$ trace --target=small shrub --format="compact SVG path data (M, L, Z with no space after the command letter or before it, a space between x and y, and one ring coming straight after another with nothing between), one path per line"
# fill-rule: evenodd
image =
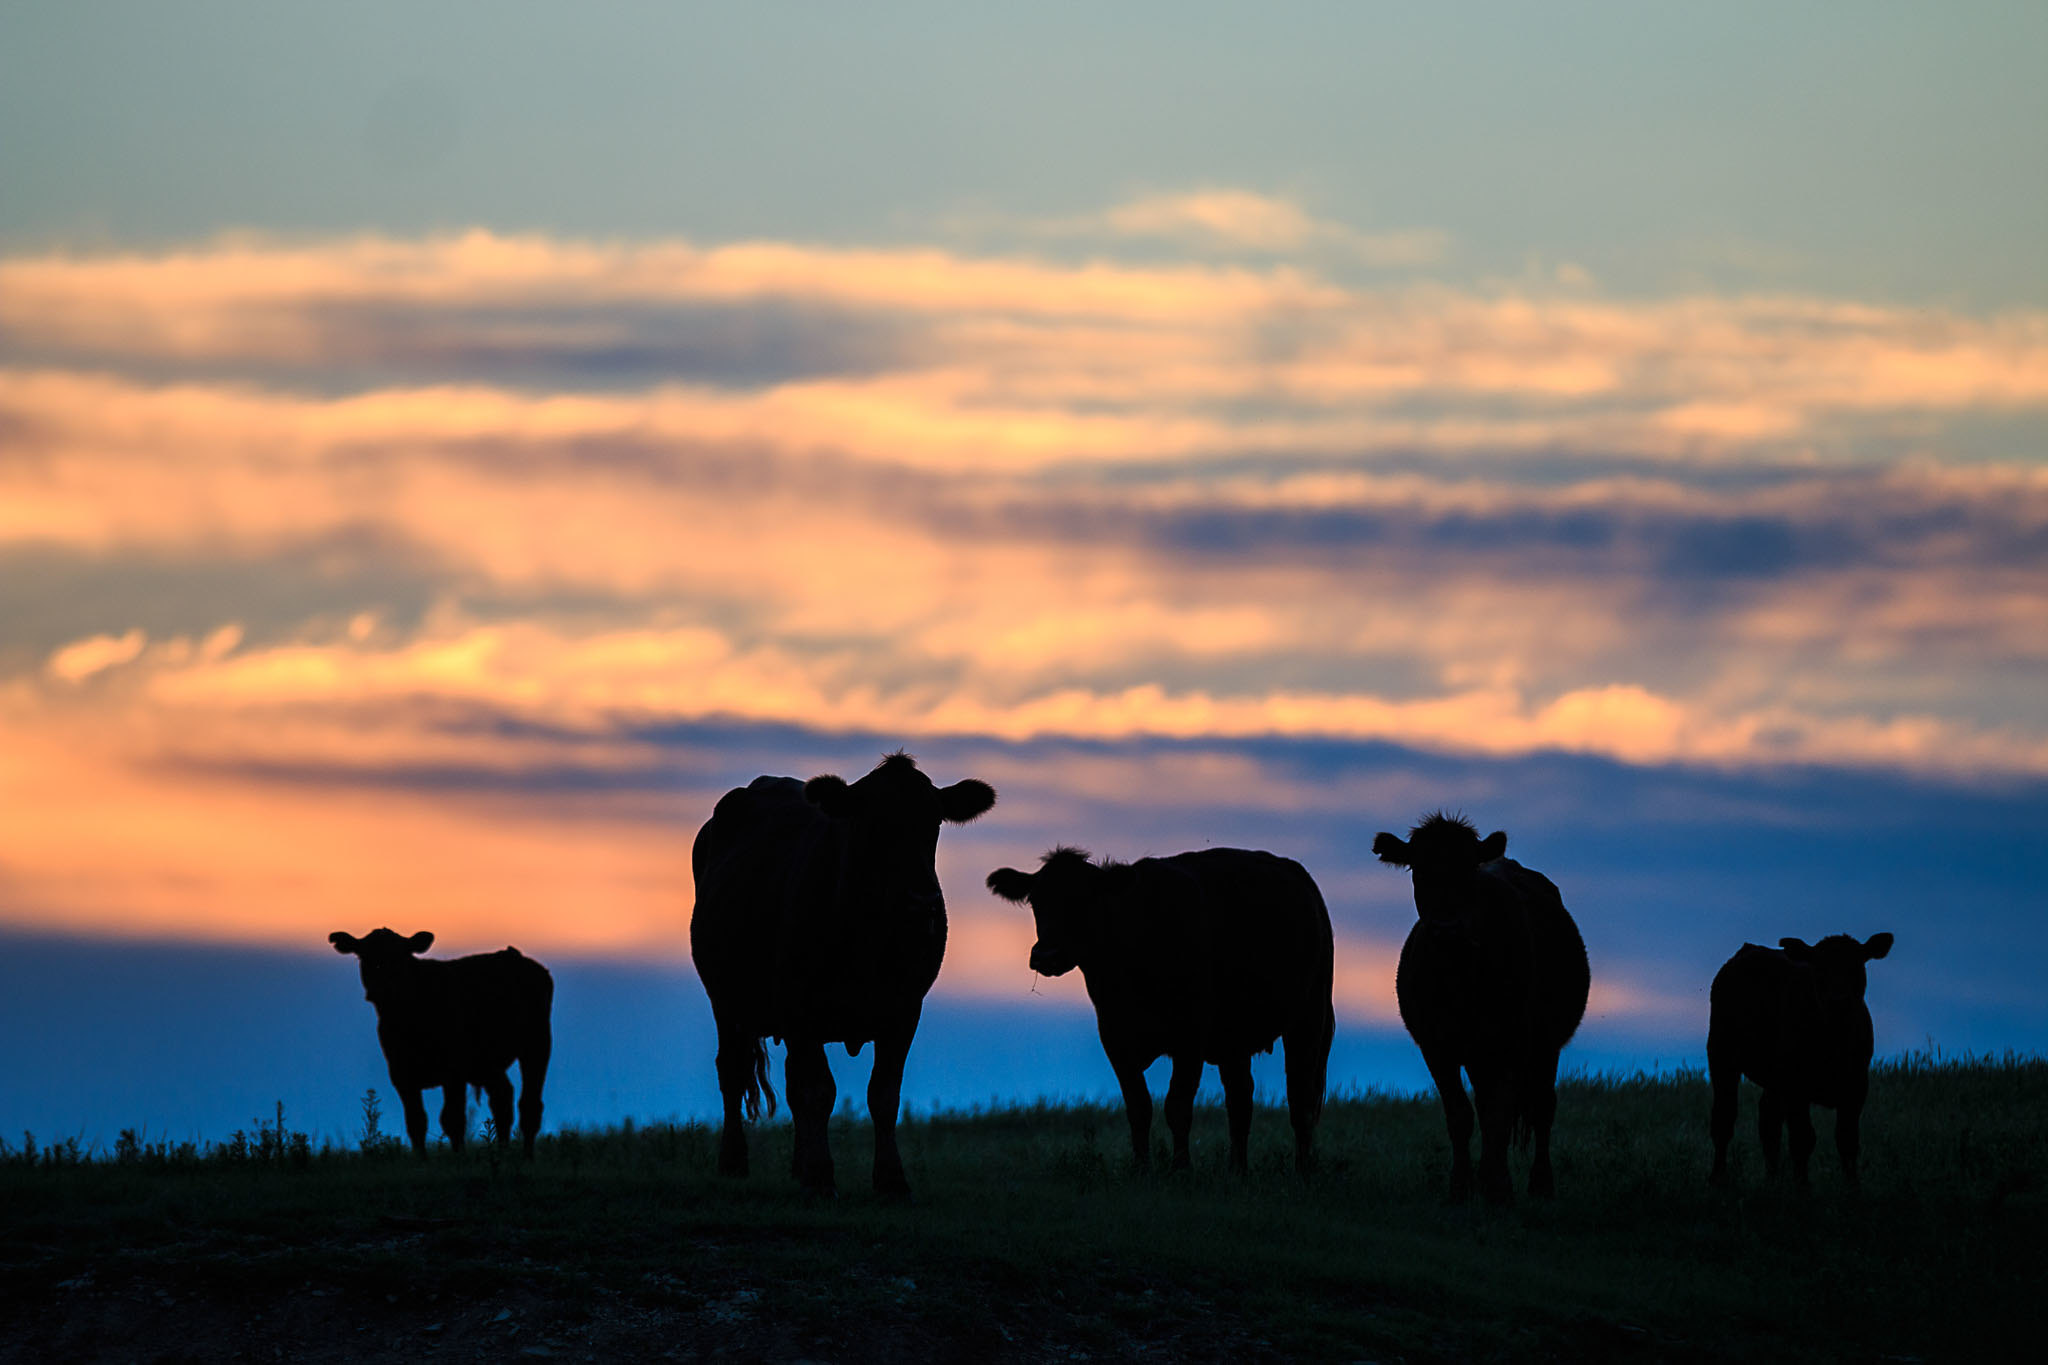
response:
M374 1154L382 1150L385 1140L381 1130L381 1107L377 1091L373 1088L368 1088L360 1100L362 1122L358 1138L358 1149L365 1154Z

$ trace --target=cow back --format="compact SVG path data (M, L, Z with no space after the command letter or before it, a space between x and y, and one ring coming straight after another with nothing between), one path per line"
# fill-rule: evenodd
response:
M1590 968L1584 942L1555 885L1547 876L1505 856L1481 867L1482 874L1501 880L1511 887L1523 922L1529 971L1529 1010L1535 1034L1544 1048L1561 1048L1571 1039L1583 1018L1590 994Z
M1281 1034L1324 1018L1330 1003L1334 943L1327 908L1312 878L1298 863L1269 853L1236 849L1210 849L1136 862L1123 871L1127 883L1110 899L1103 951L1083 971L1097 1010L1151 1038L1162 1051L1193 1050L1212 1062L1269 1049Z

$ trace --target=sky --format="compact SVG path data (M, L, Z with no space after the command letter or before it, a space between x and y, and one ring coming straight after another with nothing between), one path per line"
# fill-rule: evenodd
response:
M1392 1011L1391 966L1414 913L1404 877L1370 859L1371 835L1452 805L1558 883L1589 939L1595 997L1568 1065L1696 1064L1711 973L1742 941L1889 929L1900 945L1871 975L1880 1051L2048 1047L2048 933L2036 871L2048 821L2048 87L2048 14L2032 5L1641 7L1043 7L1005 16L930 5L749 14L693 7L77 5L0 13L0 1012L31 1061L0 1093L0 1131L227 1130L281 1099L335 1133L381 1074L366 1005L326 932L431 928L448 954L519 944L563 981L551 1113L576 1122L714 1110L706 1008L688 963L689 842L721 792L760 773L856 775L902 744L940 781L991 781L998 807L941 839L950 951L905 1081L913 1105L1112 1091L1076 981L1032 981L1028 916L982 891L982 876L1066 841L1125 858L1223 843L1275 849L1311 868L1337 922L1340 1087L1425 1085Z

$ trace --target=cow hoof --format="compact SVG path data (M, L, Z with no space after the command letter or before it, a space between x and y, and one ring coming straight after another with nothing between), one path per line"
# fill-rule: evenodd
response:
M1551 1198L1555 1196L1554 1180L1549 1172L1532 1173L1529 1183L1528 1192L1532 1198Z
M882 1184L878 1182L875 1186L875 1194L880 1201L891 1204L907 1206L914 1203L912 1192L907 1183Z

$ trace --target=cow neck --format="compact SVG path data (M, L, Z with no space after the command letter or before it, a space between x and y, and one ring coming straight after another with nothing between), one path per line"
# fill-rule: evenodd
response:
M1143 954L1145 926L1131 916L1125 897L1104 893L1096 902L1070 917L1067 929L1075 967L1086 975L1091 970L1116 976L1127 975L1126 965Z
M381 998L372 1002L381 1018L389 1017L401 1019L423 1012L427 998L426 979L432 969L440 964L415 959L409 960L394 973L394 981Z
M844 856L847 875L842 885L877 887L865 911L879 920L920 920L934 915L944 916L943 898L934 868L938 832L934 828L921 860L917 852L924 841L917 838L918 831L909 831L857 822L850 825Z
M1478 888L1479 872L1474 869L1466 873L1434 874L1425 875L1418 871L1412 878L1417 913L1422 922L1429 925L1450 927L1466 924L1470 919Z

